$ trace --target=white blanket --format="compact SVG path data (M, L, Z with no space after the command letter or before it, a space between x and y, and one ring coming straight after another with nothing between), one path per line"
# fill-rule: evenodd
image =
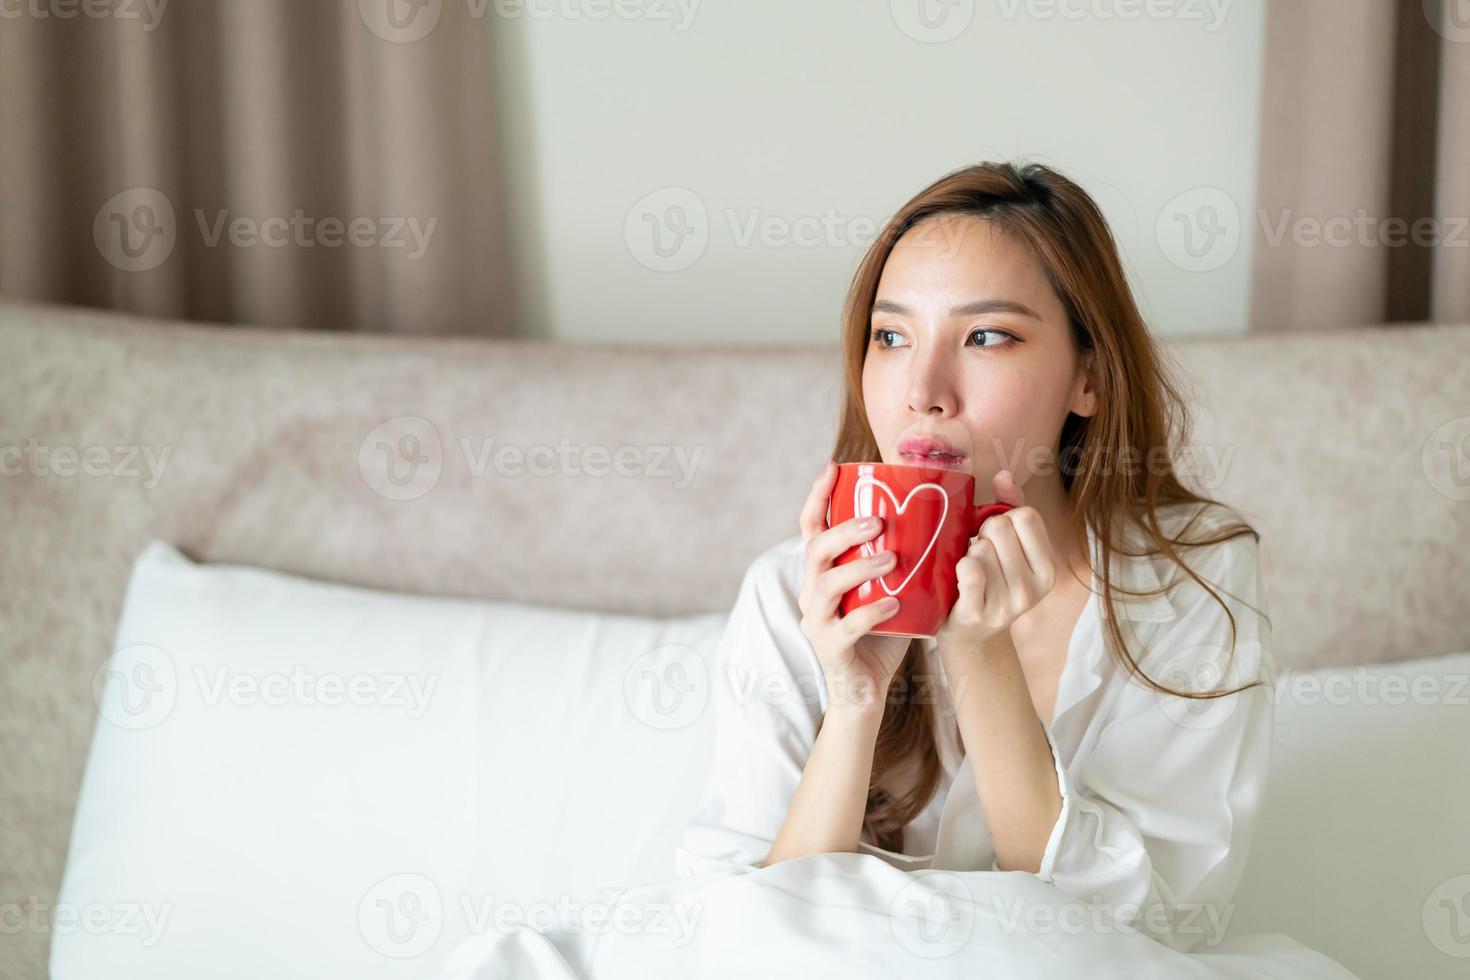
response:
M504 980L508 978L624 980L750 976L814 979L830 976L928 978L1051 978L1069 976L1343 980L1354 976L1322 954L1278 933L1216 939L1227 913L1175 921L1175 935L1196 935L1199 946L1184 953L1023 872L902 871L869 854L815 854L762 869L712 872L603 892L595 902L563 904L552 920L482 932L460 943L446 959L438 980Z

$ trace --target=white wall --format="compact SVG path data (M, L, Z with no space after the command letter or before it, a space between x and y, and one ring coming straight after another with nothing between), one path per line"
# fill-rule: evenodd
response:
M1230 210L1248 219L1254 195L1264 0L492 0L487 15L499 71L522 320L530 334L568 340L739 344L833 342L844 293L864 247L886 216L937 175L974 161L1026 157L1058 167L1094 193L1111 221L1150 323L1159 334L1243 331L1247 319L1251 237ZM1205 253L1190 257L1175 210L1183 212ZM653 248L653 227L661 221L669 256ZM692 232L676 240L668 223L682 216ZM933 33L916 17L921 3L937 18Z

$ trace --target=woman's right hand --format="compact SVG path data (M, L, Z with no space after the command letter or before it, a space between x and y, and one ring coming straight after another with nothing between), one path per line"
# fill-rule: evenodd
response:
M829 462L815 481L801 513L800 522L806 553L805 576L799 599L802 632L812 644L824 672L831 704L881 711L891 681L909 645L909 638L873 635L868 632L898 611L900 601L891 595L838 617L838 606L842 595L865 581L889 573L895 564L893 552L883 552L833 567L835 559L850 548L876 537L882 529L879 518L854 518L829 528L825 525L828 502L837 477L837 464Z

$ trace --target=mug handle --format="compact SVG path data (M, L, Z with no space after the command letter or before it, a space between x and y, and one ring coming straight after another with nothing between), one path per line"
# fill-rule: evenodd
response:
M979 531L984 522L990 518L1014 509L1013 505L1000 502L974 506L971 513L971 522L969 528L969 537L974 537Z

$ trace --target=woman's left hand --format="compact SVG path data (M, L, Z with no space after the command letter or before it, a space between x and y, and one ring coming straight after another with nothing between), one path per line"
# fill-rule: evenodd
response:
M960 595L935 639L944 650L978 649L980 645L1004 631L1051 592L1056 580L1056 555L1045 525L1038 510L1024 505L1024 495L1009 470L1001 470L992 480L996 501L1011 504L1014 509L987 519L971 542L967 553L956 565Z

